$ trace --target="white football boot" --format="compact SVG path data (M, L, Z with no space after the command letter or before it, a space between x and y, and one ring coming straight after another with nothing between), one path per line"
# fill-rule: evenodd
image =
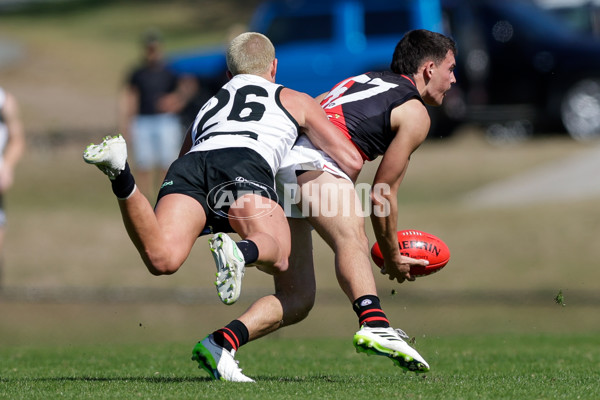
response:
M245 271L245 261L243 255L233 240L226 233L217 233L209 240L209 244L217 269L215 284L218 296L223 303L227 305L231 305L237 301L241 292L242 281Z
M377 328L362 326L360 330L355 334L353 342L357 352L363 352L369 355L379 355L389 357L397 365L406 371L410 371L418 373L428 372L430 368L426 361L420 355L417 351L408 345L404 339L408 339L408 336L401 330L390 327L386 328Z
M98 145L90 144L85 150L83 154L83 158L86 163L95 165L112 180L113 180L119 175L121 171L125 169L125 165L127 158L127 150L126 143L123 137L120 134L115 136L106 136L102 142Z
M256 382L242 373L242 369L238 365L238 361L234 359L235 351L228 351L215 343L212 334L203 339L202 341L197 343L193 350L192 360L199 362L199 367L207 371L212 379L236 382Z

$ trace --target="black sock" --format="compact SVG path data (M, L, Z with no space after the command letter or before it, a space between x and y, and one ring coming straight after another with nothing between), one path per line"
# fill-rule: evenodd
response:
M115 179L111 181L112 189L114 193L118 199L125 199L129 197L133 192L135 188L135 181L129 167L129 165L126 161L125 167Z
M256 244L250 240L243 240L236 243L238 247L242 253L246 264L250 264L255 262L258 258L259 253L258 248Z
M248 342L249 338L249 333L247 328L240 320L234 320L224 327L212 333L215 343L229 351L237 349Z
M373 295L365 295L355 300L353 304L353 308L359 319L359 326L365 325L369 327L389 327L390 325L388 320L380 305L380 301L378 297Z

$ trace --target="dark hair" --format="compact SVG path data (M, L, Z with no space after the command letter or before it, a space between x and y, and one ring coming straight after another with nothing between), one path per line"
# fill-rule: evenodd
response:
M422 29L407 32L397 45L394 52L392 62L390 67L393 72L398 74L413 75L417 73L420 66L429 59L433 60L436 65L443 61L450 50L456 56L456 45L454 40L442 34Z

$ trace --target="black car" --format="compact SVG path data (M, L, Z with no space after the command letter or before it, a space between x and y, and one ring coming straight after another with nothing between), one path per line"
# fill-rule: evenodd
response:
M456 73L458 82L450 92L441 109L431 111L434 116L434 135L445 136L458 122L478 123L487 127L487 134L495 138L512 139L527 136L535 132L566 132L575 139L582 140L600 137L600 39L591 34L585 34L572 28L558 17L530 1L520 0L443 0L447 32L457 41L459 50Z

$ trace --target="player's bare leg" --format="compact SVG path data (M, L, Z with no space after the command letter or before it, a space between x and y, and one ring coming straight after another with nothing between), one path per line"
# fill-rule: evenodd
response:
M246 382L254 381L244 375L234 359L235 354L239 347L252 340L257 339L284 326L290 325L298 322L306 317L314 304L316 288L312 258L312 249L311 228L305 220L299 219L290 219L289 223L293 238L292 242L290 267L287 271L274 275L276 294L265 296L253 303L244 314L223 328L216 331L207 336L194 347L192 359L199 363L199 367L209 372L213 379L217 379Z
M289 269L274 276L276 293L262 298L253 303L245 313L239 318L248 328L250 341L257 339L284 326L292 325L306 318L314 304L316 292L316 285L314 272L311 229L307 221L300 219L288 219L292 237L292 243Z
M335 254L335 261L336 275L340 286L349 299L353 301L364 295L377 295L377 290L369 257L369 250L368 241L364 229L364 218L360 201L351 182L331 174L318 171L310 171L300 175L298 181L301 187L302 195L301 206L305 209L307 200L313 210L308 218L313 227L332 249ZM329 204L324 204L322 200L327 200ZM338 188L332 192L331 188ZM327 209L331 211L324 214ZM327 193L322 192L327 189Z
M156 275L173 273L179 268L189 253L193 244L204 226L206 219L202 206L196 201L186 196L180 195L167 195L157 204L156 211L152 208L146 197L136 188L135 181L127 163L127 147L122 135L106 136L99 145L90 144L84 151L83 158L85 162L97 166L111 181L112 189L118 200L125 227L132 241L136 247L150 272Z
M129 198L118 201L125 227L131 239L148 269L154 275L172 274L177 271L189 255L191 249L205 224L206 219L203 207L193 198L180 194L170 194L160 199L155 209L153 209L145 196L139 191L135 191Z
M270 274L275 274L287 270L291 246L290 231L283 209L274 201L255 194L246 194L235 201L229 211L229 222L233 229L244 239L250 240L255 243L259 250L259 258L254 263L259 269Z
M380 306L369 256L368 240L364 232L364 219L359 199L352 184L348 181L323 172L309 171L299 176L298 182L301 186L302 195L301 206L308 202L317 207L327 206L331 212L326 214L311 207L311 215L308 219L316 230L335 252L336 276L341 287L353 304L354 309L359 318L360 330L354 334L354 346L358 352L364 352L369 355L378 355L390 358L395 364L406 371L421 372L429 371L429 366L422 356L404 340L407 336L403 331L390 327L386 316ZM327 196L321 193L324 189L328 190Z
M282 208L274 201L256 194L245 194L236 200L228 210L229 222L234 231L242 237L242 241L235 243L226 233L217 233L208 241L217 269L215 285L219 299L226 305L230 305L236 302L241 294L242 282L246 266L256 265L260 270L273 275L285 271L288 267L288 260L290 252L290 236L289 227Z

